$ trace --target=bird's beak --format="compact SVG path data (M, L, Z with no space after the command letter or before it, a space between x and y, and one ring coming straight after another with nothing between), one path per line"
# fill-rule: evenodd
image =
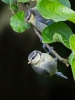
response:
M25 23L28 23L28 21L29 20L25 19Z
M27 63L30 64L30 62Z
M32 60L28 61L28 64L32 63L31 62L31 61Z

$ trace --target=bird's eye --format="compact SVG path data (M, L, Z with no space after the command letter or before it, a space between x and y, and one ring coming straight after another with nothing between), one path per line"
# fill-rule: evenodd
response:
M30 16L28 16L27 20L30 20Z
M31 58L34 59L36 57L34 56Z

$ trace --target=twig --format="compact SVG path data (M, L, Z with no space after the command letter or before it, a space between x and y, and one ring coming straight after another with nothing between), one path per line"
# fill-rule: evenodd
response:
M22 6L25 13L27 10L26 4L27 5L26 3L24 6L24 3L21 3Z
M68 61L68 59L65 59L59 56L56 52L57 51L55 51L52 49L51 48L51 53L55 55L59 60L60 61L62 61L65 65L66 63L67 68L69 66ZM39 38L43 38L42 37L36 28L34 26L34 30L36 34ZM50 49L49 48L51 47L47 44L46 43L46 48Z

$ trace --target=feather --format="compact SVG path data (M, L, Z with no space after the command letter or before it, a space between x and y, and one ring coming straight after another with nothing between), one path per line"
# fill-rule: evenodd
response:
M69 79L65 76L60 72L56 72L56 74L66 79Z

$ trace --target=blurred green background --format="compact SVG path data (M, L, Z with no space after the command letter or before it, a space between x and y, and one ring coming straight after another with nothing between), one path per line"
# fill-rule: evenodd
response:
M43 52L46 52L42 49L42 45L39 40L39 39L35 34L33 28L31 28L23 33L20 34L13 31L10 25L10 17L12 16L11 12L8 8L8 5L7 5L0 1L0 65L1 83L1 93L0 100L15 100L13 99L20 100L61 100L66 99L75 100L75 83L73 79L71 68L72 67L68 67L68 69L63 63L58 61L58 70L60 71L70 79L67 80L55 75L51 77L47 77L41 76L34 72L30 65L28 65L28 54L34 50L39 50ZM50 45L53 46L55 51L61 56L65 58L69 56L71 52L70 50L69 50L60 43L54 43ZM74 24L70 22L66 22L69 27L70 25L70 27L75 34L75 26ZM74 11L75 9L75 2L74 0L70 0L72 7L71 7ZM31 7L35 6L35 2L33 2L30 7ZM21 6L20 8L22 9Z

